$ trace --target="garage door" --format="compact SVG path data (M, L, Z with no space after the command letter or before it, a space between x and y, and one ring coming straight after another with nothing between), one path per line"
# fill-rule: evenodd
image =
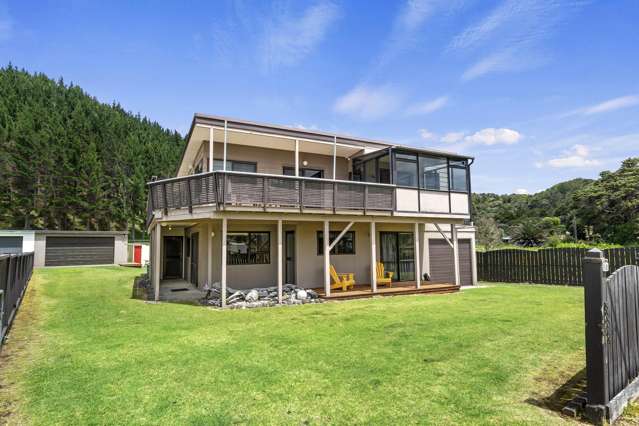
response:
M114 264L114 237L70 237L46 236L45 262L45 266L95 265Z
M23 236L0 236L0 254L21 254L23 245Z
M429 239L429 247L431 278L431 282L450 283L454 283L454 272L453 251L449 244L443 239ZM459 239L460 277L462 285L472 285L472 265L471 258L472 254L470 240L468 239Z

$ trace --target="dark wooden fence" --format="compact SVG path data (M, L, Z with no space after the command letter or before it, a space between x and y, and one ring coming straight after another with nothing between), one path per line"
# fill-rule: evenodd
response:
M34 256L32 252L18 255L0 255L0 345L2 344L14 318L32 274Z
M623 266L606 278L607 272L610 268L602 250L593 249L588 252L584 260L585 316L587 375L587 398L586 415L596 423L613 422L622 412L627 403L639 393L639 267L634 265Z
M562 248L560 249L542 249L535 251L518 249L498 250L483 252L477 252L477 261L478 279L482 281L503 282L524 282L544 284L572 285L579 286L583 285L583 260L588 249L572 248ZM639 248L615 248L602 251L610 264L610 270L615 270L626 265L639 265Z

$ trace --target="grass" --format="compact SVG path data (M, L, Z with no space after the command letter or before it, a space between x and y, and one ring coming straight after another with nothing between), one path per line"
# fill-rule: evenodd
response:
M547 424L568 422L554 411L538 407L563 383L584 367L582 288L502 285L439 296L406 296L255 310L227 311L177 304L151 304L129 298L135 270L116 267L37 269L0 363L0 419L15 424L346 424L407 424L426 423L483 424L506 423Z

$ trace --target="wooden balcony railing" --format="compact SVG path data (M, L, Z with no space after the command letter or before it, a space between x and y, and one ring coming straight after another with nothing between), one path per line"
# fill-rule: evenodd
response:
M334 181L322 179L249 173L215 171L207 173L156 181L149 183L150 192L149 197L151 210L187 208L191 211L194 206L215 205L219 208L230 207L250 207L266 209L291 208L302 210L321 209L371 211L390 211L394 210L395 186L389 185L344 181Z

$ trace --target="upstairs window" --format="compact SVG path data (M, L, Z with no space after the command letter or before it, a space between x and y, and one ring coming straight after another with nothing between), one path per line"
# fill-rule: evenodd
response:
M440 191L448 191L448 162L446 158L419 156L420 183L422 189Z
M347 231L344 235L336 245L330 252L331 255L355 255L355 231ZM317 255L323 255L323 231L317 231ZM329 231L329 238L332 243L337 237L341 231Z
M229 232L227 236L227 265L241 265L264 264L270 264L270 232Z
M227 160L227 170L230 171L242 172L255 173L257 172L257 163L253 162L239 161L231 160ZM223 170L223 160L219 159L214 159L213 164L213 170L219 171Z
M396 184L400 186L411 187L418 187L417 170L417 158L415 154L397 153L395 154L396 176Z
M449 162L450 174L450 190L453 191L464 192L468 192L468 185L467 160L452 160Z

